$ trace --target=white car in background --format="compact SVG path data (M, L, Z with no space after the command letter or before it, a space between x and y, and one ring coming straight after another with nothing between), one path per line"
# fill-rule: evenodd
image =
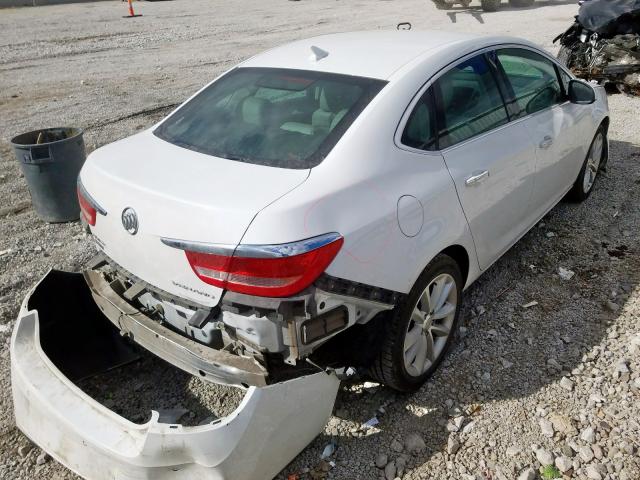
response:
M318 369L356 366L392 388L413 392L433 373L453 339L464 290L564 197L586 200L608 155L609 106L603 89L578 80L545 51L527 41L503 37L485 37L439 32L379 32L332 34L292 43L249 59L206 86L155 127L92 152L79 177L79 192L83 217L103 253L84 274L92 296L106 317L133 341L184 370L210 381L254 388L276 385ZM24 416L17 408L18 425L37 439ZM66 280L59 276L55 287L45 278L36 289L59 288ZM118 459L120 469L140 461L124 456ZM27 302L22 315L39 310ZM25 367L23 383L31 381ZM225 440L234 447L240 440Z

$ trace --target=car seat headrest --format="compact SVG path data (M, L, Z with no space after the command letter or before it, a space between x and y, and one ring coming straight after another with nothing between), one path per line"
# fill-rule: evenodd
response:
M344 109L349 109L357 100L360 94L360 87L356 86L351 86L330 82L325 82L321 87L319 102L319 107L323 110L336 113Z

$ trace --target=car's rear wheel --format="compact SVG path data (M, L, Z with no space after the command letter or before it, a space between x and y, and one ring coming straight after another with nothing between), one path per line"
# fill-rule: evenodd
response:
M462 276L458 264L449 256L440 254L428 265L415 284L405 301L394 309L385 325L385 335L381 351L370 372L373 377L388 386L398 390L408 392L417 390L434 371L442 360L452 341L459 318L462 290Z
M591 193L599 171L606 160L607 148L606 132L604 127L600 126L595 135L590 146L587 156L583 165L573 186L568 195L571 200L579 202L585 200Z

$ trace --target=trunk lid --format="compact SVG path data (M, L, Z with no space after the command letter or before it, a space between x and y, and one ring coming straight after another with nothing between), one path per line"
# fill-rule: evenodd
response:
M304 182L308 176L309 170L284 169L251 164L211 156L186 149L157 138L149 130L98 149L90 155L80 174L81 181L88 193L107 213L106 217L99 214L92 232L108 257L139 278L152 285L173 294L207 306L216 306L222 293L221 289L204 283L193 273L183 251L164 245L160 239L167 238L235 246L239 243L255 215L263 208ZM133 235L123 227L122 212L129 207L135 211L139 229Z

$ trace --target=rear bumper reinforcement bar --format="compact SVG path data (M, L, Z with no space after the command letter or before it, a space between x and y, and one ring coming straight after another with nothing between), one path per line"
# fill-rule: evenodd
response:
M266 386L268 373L265 368L251 358L243 357L202 345L181 335L151 319L122 299L110 286L100 273L88 269L83 274L95 301L105 316L125 334L145 349L191 374L216 383L247 386Z

